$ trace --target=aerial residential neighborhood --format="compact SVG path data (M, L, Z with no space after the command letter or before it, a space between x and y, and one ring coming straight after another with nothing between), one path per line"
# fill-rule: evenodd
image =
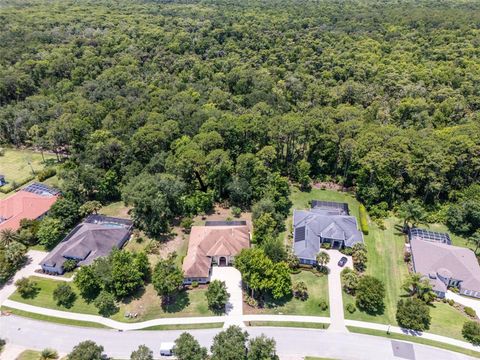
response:
M190 360L459 360L480 358L480 4L475 0L349 0L241 0L141 0L4 0L0 6L0 360L154 360L165 359Z

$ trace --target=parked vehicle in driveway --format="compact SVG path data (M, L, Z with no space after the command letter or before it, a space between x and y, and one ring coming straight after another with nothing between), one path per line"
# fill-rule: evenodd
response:
M338 266L342 267L347 263L348 259L344 256L339 260L338 265Z

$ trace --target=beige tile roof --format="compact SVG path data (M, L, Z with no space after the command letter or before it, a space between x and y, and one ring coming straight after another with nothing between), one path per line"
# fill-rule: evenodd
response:
M182 266L185 277L208 277L211 265L211 256L235 256L244 248L250 247L250 239L249 228L245 225L240 226L193 226L191 232L189 240L188 251Z
M428 277L431 274L449 275L454 279L462 281L461 286L464 289L480 291L480 267L477 259L474 253L469 249L436 242L426 241L412 238L410 242L415 271Z

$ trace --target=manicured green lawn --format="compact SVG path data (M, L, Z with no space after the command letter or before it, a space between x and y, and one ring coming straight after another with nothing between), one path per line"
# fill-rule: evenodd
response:
M18 356L16 360L39 360L41 355L41 352L32 350L25 350Z
M244 323L248 326L269 327L286 327L303 328L324 329L328 329L329 324L325 323L316 323L302 322L280 321L250 321Z
M462 328L465 322L470 319L458 310L451 306L445 303L439 302L435 302L430 308L430 314L432 318L430 329L427 331L429 332L445 336L454 338L465 341L462 335Z
M205 329L222 328L224 324L223 322L216 322L214 323L208 323L192 324L188 324L166 325L160 325L144 328L138 330L149 330L153 331L166 330L186 330L201 329Z
M214 315L208 308L207 302L205 296L206 288L199 288L185 291L180 294L172 305L162 308L160 298L150 284L140 291L137 297L120 304L118 312L110 318L118 321L129 322L137 322L166 317L210 316ZM53 298L53 291L60 282L53 280L37 277L30 277L37 282L40 289L38 295L32 299L23 299L17 291L9 298L12 300L36 306L65 311L88 314L99 315L93 303L87 303L79 294L74 304L69 310L63 307L57 306ZM137 317L133 319L125 318L126 312L133 313L138 313ZM77 294L79 293L74 284L71 284Z
M5 175L7 182L13 182L11 181L19 182L32 175L32 168L37 173L43 169L44 165L41 153L28 150L22 150L10 149L6 148L4 156L0 157L0 174ZM44 154L45 159L55 159L55 155Z
M43 315L41 314L33 313L11 308L5 306L1 306L2 311L7 311L12 314L18 316L30 318L36 320L51 322L61 324L75 326L85 327L104 328L110 328L105 325L93 322L81 321L61 318Z
M292 284L301 281L306 283L308 290L308 299L304 301L294 298L292 298L283 303L275 303L276 306L259 310L260 313L275 314L279 314L321 316L329 316L329 309L323 311L319 307L319 301L322 299L328 303L328 279L326 275L321 275L319 276L309 271L303 271L298 274L292 274Z
M130 217L127 212L131 209L125 205L122 201L117 201L119 202L114 202L102 207L99 211L99 213L108 216L124 218L130 218Z

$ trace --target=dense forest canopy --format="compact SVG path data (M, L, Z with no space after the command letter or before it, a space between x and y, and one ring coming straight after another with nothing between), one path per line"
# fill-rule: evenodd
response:
M0 143L51 150L67 158L60 171L64 193L80 204L91 199L105 202L122 199L134 205L134 219L153 233L163 232L171 218L203 211L213 201L225 201L244 209L259 201L277 215L288 212L286 179L307 184L310 178L337 182L356 188L357 196L377 215L413 197L432 207L454 201L457 213L466 210L460 202L470 190L480 200L480 190L474 186L480 175L480 3L475 1L295 1L283 0L154 2L150 1L4 1L0 7ZM480 226L480 202L469 226L471 232Z

